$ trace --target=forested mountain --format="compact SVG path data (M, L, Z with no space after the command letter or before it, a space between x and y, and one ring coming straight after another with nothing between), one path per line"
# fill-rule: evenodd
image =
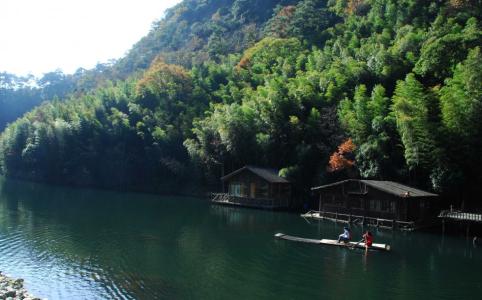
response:
M113 62L102 64L98 64L94 69L88 70L80 68L73 74L64 74L61 70L57 70L43 74L43 76L38 78L32 75L24 76L18 76L4 72L0 74L0 132L9 123L14 121L25 113L31 110L45 101L56 99L64 99L71 95L80 95L95 88L100 86L111 78L114 78Z
M117 61L113 60L105 63L98 63L95 68L88 70L80 68L73 74L65 74L58 70L47 73L38 79L32 76L20 77L6 73L0 74L0 131L8 123L13 121L44 101L50 100L54 98L65 99L71 94L79 96L85 92L104 85L108 81L124 80L146 70L157 56L162 57L166 62L180 65L189 68L194 64L208 60L216 60L223 55L231 53L238 53L251 46L262 37L262 31L277 5L285 5L299 1L226 1L214 1L184 1L167 11L165 17L153 24L150 32L137 43L133 47L126 56Z
M482 123L478 119L482 112L481 31L480 21L482 5L480 0L336 0L272 1L240 0L232 1L186 0L172 9L128 55L112 66L111 73L123 80L113 80L94 90L44 104L10 125L0 137L0 168L7 176L67 184L171 192L181 184L214 182L222 174L248 163L280 168L282 175L292 178L300 195L306 192L310 186L348 176L401 181L469 201L481 190L482 176L474 166L482 165ZM141 75L136 72L148 66Z
M115 68L119 74L128 74L139 69L146 69L157 56L161 57L168 63L181 65L188 68L210 59L217 62L223 56L233 53L239 53L252 45L261 38L267 21L272 17L273 11L278 5L288 5L300 2L295 0L203 0L186 0L167 11L164 19L152 25L152 30L133 47L129 53L116 64Z
M12 74L4 73L0 73L0 131L3 130L6 124L14 121L25 112L40 104L41 100L38 89L32 87L31 77L19 77Z

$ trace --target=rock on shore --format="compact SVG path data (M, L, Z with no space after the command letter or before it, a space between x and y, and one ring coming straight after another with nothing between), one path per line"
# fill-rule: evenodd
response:
M37 298L29 294L23 286L23 279L18 279L14 280L4 275L0 271L0 300L42 300L39 298Z

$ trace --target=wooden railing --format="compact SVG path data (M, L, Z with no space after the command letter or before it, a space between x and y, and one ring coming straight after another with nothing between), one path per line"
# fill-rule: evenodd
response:
M345 215L362 216L369 217L375 219L386 219L390 220L393 219L397 219L397 215L393 212L383 211L376 211L368 209L360 208L349 208L330 205L325 204L321 207L321 211L327 213L337 213L341 215Z
M457 210L445 210L441 211L438 217L443 219L447 219L463 221L480 222L482 222L482 214L480 214L465 212Z
M289 205L288 199L281 199L259 198L254 198L235 196L224 193L211 193L211 201L216 203L225 204L234 204L244 206L256 207L267 208L287 208Z
M324 219L333 221L338 222L355 224L359 224L384 228L388 228L392 229L397 228L403 230L413 230L415 227L415 222L400 221L393 219L388 219L352 214L347 214L335 212L321 211L309 211L301 216L304 217L319 219Z

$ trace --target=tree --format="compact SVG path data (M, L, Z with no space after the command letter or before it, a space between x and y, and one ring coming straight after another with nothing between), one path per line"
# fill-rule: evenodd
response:
M396 170L404 164L400 160L400 154L396 146L399 139L395 126L393 118L390 112L390 99L385 96L385 89L380 84L374 87L370 97L367 96L366 86L362 85L357 87L353 101L346 99L340 103L338 114L343 125L358 146L356 150L356 165L360 172L360 175L365 178L376 178L380 179L393 178L396 176Z
M479 118L482 113L482 89L481 85L482 79L482 72L479 71L482 64L482 56L480 52L480 47L476 47L470 51L465 61L456 66L453 77L446 80L445 85L440 91L441 106L443 121L445 125L454 135L464 138L474 138L480 132Z
M418 170L428 172L436 162L437 156L437 149L436 142L437 134L436 132L437 124L431 119L435 112L435 102L432 94L425 90L424 86L416 79L414 74L408 74L405 80L398 82L393 99L393 111L395 115L397 127L399 133L404 147L404 155L408 168L413 171Z
M454 19L447 20L440 16L435 22L434 29L422 45L420 57L415 66L414 71L418 74L430 78L436 82L442 83L445 78L451 76L453 66L462 61L467 55L469 49L479 45L482 37L482 33L476 19L472 18L466 21L465 28Z
M355 161L353 157L354 152L356 147L352 140L348 139L339 146L337 151L333 153L330 157L329 164L328 168L330 172L339 171L352 168L355 164Z

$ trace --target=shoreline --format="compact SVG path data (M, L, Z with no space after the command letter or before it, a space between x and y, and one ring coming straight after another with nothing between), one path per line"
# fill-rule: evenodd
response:
M0 299L23 300L41 300L41 298L36 297L32 295L25 289L23 285L24 281L23 279L14 279L4 274L0 270Z

